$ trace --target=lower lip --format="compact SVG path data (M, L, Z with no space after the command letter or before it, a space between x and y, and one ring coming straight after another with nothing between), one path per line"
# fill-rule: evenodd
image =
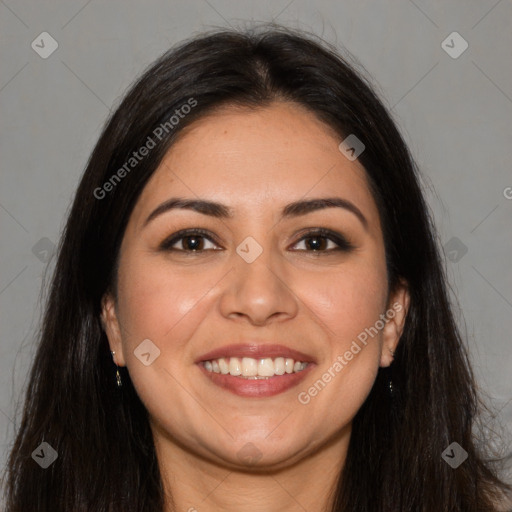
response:
M231 392L239 396L248 397L268 397L277 395L299 384L309 373L316 364L310 362L304 370L295 373L279 375L262 379L249 379L233 376L229 374L222 374L208 371L200 362L198 365L201 370L214 384Z

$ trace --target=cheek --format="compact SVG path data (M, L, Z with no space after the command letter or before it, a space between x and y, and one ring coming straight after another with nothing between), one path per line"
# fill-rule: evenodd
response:
M192 409L190 395L182 390L184 383L188 382L190 369L193 365L190 342L206 314L209 306L208 292L213 290L220 277L217 272L199 273L191 267L178 269L174 268L164 260L157 261L145 255L132 254L121 266L119 273L119 320L122 327L123 339L123 353L130 377L139 396L154 418L169 418L169 411L176 410L183 412L183 419L194 415L186 413ZM147 366L136 355L141 353L138 347L148 338L158 349L156 358ZM181 420L174 419L172 425L179 425Z
M214 276L201 274L201 279L194 275L193 269L173 269L171 265L162 262L150 261L146 258L134 258L125 265L125 269L120 268L120 288L119 299L120 319L130 340L149 338L161 341L175 329L179 330L179 325L200 303L207 292L214 287L216 280Z
M325 326L333 347L338 351L343 349L362 332L375 324L385 307L387 296L387 280L385 267L377 259L371 264L354 264L323 275L307 275L303 274L297 284L300 289L300 295L309 308Z
M362 259L328 274L312 276L302 275L299 294L301 298L319 321L326 335L325 357L321 362L318 374L299 398L299 402L320 410L338 419L336 424L349 422L363 403L373 386L380 365L381 341L382 329L374 328L381 325L380 316L384 311L386 303L388 285L385 264L379 257L366 260Z

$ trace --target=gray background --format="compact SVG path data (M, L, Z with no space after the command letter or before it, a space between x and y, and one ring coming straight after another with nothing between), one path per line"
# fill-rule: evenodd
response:
M0 1L0 20L2 71L0 77L1 143L0 219L1 227L0 303L1 327L0 364L0 458L3 466L22 412L19 402L26 385L29 365L35 350L34 337L40 318L40 293L43 276L52 270L53 259L47 259L58 238L77 184L104 120L132 80L170 45L207 29L230 26L243 27L253 21L274 21L313 32L353 53L370 74L400 127L424 175L427 197L439 229L440 243L446 247L446 261L457 317L466 335L477 378L509 434L512 430L512 320L511 225L512 201L511 145L512 121L512 4L509 0L407 1L346 1L266 0L257 2L218 0L164 1L5 1ZM470 44L467 50L454 60L440 45L455 30ZM58 43L58 49L46 59L41 58L30 46L46 30ZM459 42L447 42L459 50Z

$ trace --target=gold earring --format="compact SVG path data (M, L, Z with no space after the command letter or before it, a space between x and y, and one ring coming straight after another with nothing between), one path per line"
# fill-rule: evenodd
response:
M116 365L116 380L118 388L121 388L122 386L122 382L119 370L119 368L114 358L115 354L115 351L111 351L113 361Z

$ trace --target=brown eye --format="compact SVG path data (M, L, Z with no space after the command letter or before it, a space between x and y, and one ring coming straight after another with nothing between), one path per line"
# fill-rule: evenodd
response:
M204 250L204 237L195 235L190 235L182 238L182 245L186 250L190 250L194 251L199 250Z
M305 249L298 249L299 251L314 252L324 252L329 253L333 251L344 251L348 252L355 247L341 235L329 230L321 229L308 233L295 244L295 246L303 241Z
M182 252L202 252L208 250L215 250L216 244L212 241L212 237L205 231L195 229L197 230L186 230L176 233L162 243L159 247L163 250ZM213 247L208 246L209 242Z
M219 250L218 245L214 242L213 237L210 233L204 230L196 229L190 229L177 232L163 242L160 246L161 250L189 253L199 253L214 250ZM294 247L303 242L304 249L293 249L297 251L319 253L331 253L335 251L343 251L347 252L355 248L345 237L332 231L324 229L319 229L306 234L299 241L294 244Z

